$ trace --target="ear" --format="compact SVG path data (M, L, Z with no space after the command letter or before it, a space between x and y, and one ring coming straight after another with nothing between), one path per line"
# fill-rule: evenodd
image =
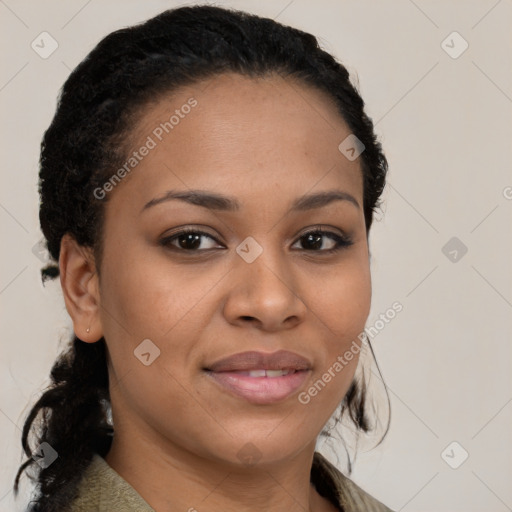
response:
M103 336L99 312L100 306L99 283L92 249L79 245L71 235L65 234L61 241L59 264L60 281L63 292L66 308L73 321L74 332L79 339L90 344L97 341Z

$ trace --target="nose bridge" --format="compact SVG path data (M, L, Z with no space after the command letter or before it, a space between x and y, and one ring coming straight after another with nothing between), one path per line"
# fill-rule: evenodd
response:
M298 318L304 314L305 306L298 294L297 285L293 273L293 267L287 261L287 256L277 244L272 242L273 237L269 235L258 237L259 241L255 238L247 237L236 249L237 253L233 270L237 276L233 279L233 285L230 290L226 312L232 322L242 317L257 319L263 324L276 327L292 316Z
M246 279L251 280L251 287L258 284L275 287L276 284L278 288L285 287L289 291L289 286L293 286L292 268L287 261L288 256L284 252L284 250L280 247L276 238L272 233L256 235L257 238L250 236L245 239L237 248L237 253L242 261L238 261L237 265L246 276Z

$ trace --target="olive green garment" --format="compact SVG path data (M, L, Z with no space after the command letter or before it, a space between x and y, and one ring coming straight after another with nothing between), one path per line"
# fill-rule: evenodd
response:
M155 512L133 487L108 465L104 458L95 453L90 464L85 471L78 488L78 494L71 506L70 512ZM390 509L369 495L343 474L318 452L315 451L311 473L311 480L318 492L332 503L341 511L348 512L392 512Z

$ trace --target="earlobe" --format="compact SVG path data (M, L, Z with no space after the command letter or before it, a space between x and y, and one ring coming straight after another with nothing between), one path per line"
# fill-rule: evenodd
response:
M61 241L60 255L59 260L60 280L67 311L72 318L75 335L84 342L91 343L98 341L102 336L102 329L99 311L100 303L98 280L93 252L90 248L79 245L71 235L65 234Z

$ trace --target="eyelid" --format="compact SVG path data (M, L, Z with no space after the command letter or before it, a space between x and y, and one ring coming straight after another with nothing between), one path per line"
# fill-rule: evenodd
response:
M223 245L216 236L206 231L200 227L188 226L184 226L170 232L162 236L159 241L159 244L164 245L164 246L169 245L172 240L184 235L191 233L201 235L209 238L219 245ZM178 251L187 252L196 252L198 253L205 252L208 250L191 251L187 251L174 246Z
M341 237L345 238L349 238L345 232L339 228L333 226L321 224L317 224L315 225L309 226L299 233L296 238L299 239L304 236L312 232L320 232L324 234L335 234Z

